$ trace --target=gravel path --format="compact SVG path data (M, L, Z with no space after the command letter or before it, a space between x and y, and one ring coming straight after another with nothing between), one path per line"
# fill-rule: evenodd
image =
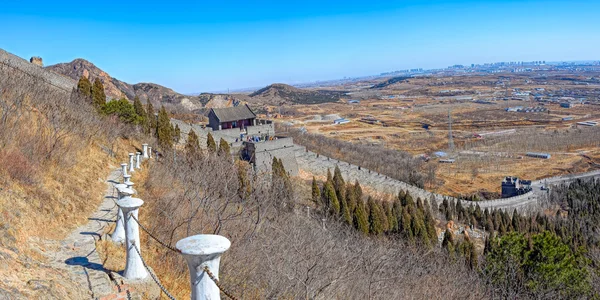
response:
M103 268L102 262L96 250L96 241L102 237L103 229L115 221L118 209L114 202L116 198L116 191L112 185L119 179L121 173L119 169L111 172L106 181L107 185L104 200L93 214L88 218L89 222L74 230L68 237L60 242L60 247L56 252L48 253L50 260L50 266L68 275L72 282L76 283L80 289L86 289L91 299L98 299L101 297L114 294L117 284L110 279L108 271Z

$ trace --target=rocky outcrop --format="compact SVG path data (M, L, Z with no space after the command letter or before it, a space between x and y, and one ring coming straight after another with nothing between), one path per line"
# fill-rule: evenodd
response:
M46 69L71 78L77 81L80 77L84 76L93 81L98 78L103 83L107 97L110 99L126 98L133 100L137 95L143 103L151 102L156 107L167 104L179 106L192 111L203 107L199 97L195 96L189 96L178 93L169 88L153 83L144 83L130 84L119 80L113 77L87 60L81 59L76 59L68 63L62 63L46 67Z

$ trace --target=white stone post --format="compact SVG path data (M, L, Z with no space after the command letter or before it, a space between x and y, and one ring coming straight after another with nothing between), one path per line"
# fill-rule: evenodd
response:
M129 172L131 173L135 171L134 168L134 153L129 153Z
M136 152L136 161L135 168L137 169L141 169L141 164L140 166L141 160L141 154L140 152Z
M134 193L136 192L133 188L134 183L131 181L130 181L126 183L125 182L126 186L127 189L131 189Z
M143 152L142 150L143 156L144 159L148 159L149 158L148 151L148 144L142 144Z
M132 280L139 279L143 279L147 277L148 273L143 264L141 256L140 257L141 251L139 240L139 225L132 217L138 218L138 208L143 205L143 201L139 198L125 197L117 202L123 212L126 237L126 247L127 251L126 258L126 266L123 275L126 278ZM140 254L137 253L139 249ZM138 250L135 249L136 246Z
M231 243L227 238L217 235L208 235L197 235L185 238L176 243L176 248L181 251L188 264L190 273L191 291L191 300L216 300L220 299L220 292L218 287L211 279L205 271L203 267L207 267L218 280L219 274L220 256L231 247Z
M131 182L131 175L129 174L123 176L124 182L122 183L126 184L130 182Z
M127 175L127 168L128 164L126 163L122 163L121 165L121 169L122 175Z
M124 218L122 209L119 206L118 211L118 216L115 228L111 236L112 241L116 243L123 243L125 240ZM121 199L125 197L131 196L134 192L132 190L128 189L126 184L117 184L114 186L117 190L118 194L118 198L117 203Z
M152 147L148 147L149 157L150 159L153 158L152 153Z

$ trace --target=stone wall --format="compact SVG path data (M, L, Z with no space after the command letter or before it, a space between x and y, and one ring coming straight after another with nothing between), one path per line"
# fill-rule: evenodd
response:
M401 190L408 191L415 199L419 197L423 199L435 199L439 205L445 198L456 202L456 198L436 194L367 169L363 167L359 170L358 166L342 161L337 160L308 151L303 147L295 145L295 150L297 161L300 168L316 175L325 176L328 168L333 172L336 165L339 167L345 181L353 182L357 179L361 185L368 186L376 191L395 195ZM511 198L473 202L462 200L463 205L473 205L478 204L482 209L487 208L496 208L508 210L512 213L512 209L525 210L537 204L537 200L536 195L532 192Z
M280 138L276 140L257 142L244 142L245 148L254 163L255 169L258 173L271 172L273 158L275 157L282 160L285 170L292 176L297 176L299 171L295 153L296 149L292 138Z
M45 82L69 93L75 88L77 83L73 79L48 71L41 67L17 56L0 49L0 64L12 68L17 69L34 77L42 80Z

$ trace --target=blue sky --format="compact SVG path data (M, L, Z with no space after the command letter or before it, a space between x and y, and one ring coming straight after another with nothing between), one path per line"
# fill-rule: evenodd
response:
M9 1L3 1L0 11L0 48L25 58L39 54L47 65L85 57L114 77L130 83L155 82L185 93L263 86L274 82L295 83L364 75L409 68L433 68L451 65L501 61L560 60L600 60L600 1L456 1L375 1L314 1L126 1Z

